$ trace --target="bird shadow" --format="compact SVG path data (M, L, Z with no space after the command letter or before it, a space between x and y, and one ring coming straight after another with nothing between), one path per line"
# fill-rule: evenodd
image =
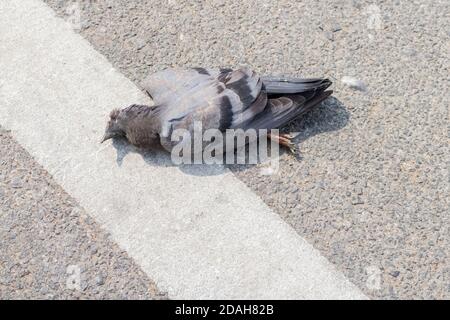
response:
M294 154L290 154L288 150L284 148L280 148L280 157L284 154L289 154L300 162L303 158L301 152L301 143L319 134L328 132L337 131L345 127L348 123L350 119L350 114L344 104L335 97L332 96L304 115L294 120L280 129L280 133L289 133L294 136L293 141L295 145L299 146L299 151ZM255 165L236 165L235 164L226 166L234 172L242 172Z
M332 96L302 117L295 120L280 130L282 132L288 132L295 133L294 143L301 143L318 134L340 130L348 124L350 118L350 114L342 103L336 98Z
M139 148L132 145L124 138L113 138L112 146L116 149L116 162L119 167L121 166L125 158L130 154L139 154L145 162L147 164L151 166L168 167L178 167L183 172L190 175L201 176L209 176L222 174L226 172L226 168L222 165L190 164L182 164L178 165L173 162L170 154L162 148L146 149Z
M297 119L280 129L281 133L293 133L294 138L293 142L298 145L310 138L322 133L340 130L346 126L350 118L350 115L345 106L335 97L330 97L305 115ZM201 176L205 176L220 175L226 172L227 168L232 170L233 172L244 171L256 165L254 164L232 164L222 165L192 164L185 164L177 165L172 161L170 153L161 148L149 149L144 149L138 148L132 145L124 138L115 138L112 144L116 151L116 162L119 168L129 153L138 153L149 166L173 167L177 167L183 172L190 175ZM295 155L298 161L302 161L301 150L300 146L300 152ZM280 148L280 156L288 152L284 148Z

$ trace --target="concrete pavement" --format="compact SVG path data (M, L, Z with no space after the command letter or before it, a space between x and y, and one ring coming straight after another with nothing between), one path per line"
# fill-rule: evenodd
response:
M0 111L1 125L11 130L13 136L91 216L95 218L100 224L156 284L160 290L167 291L172 298L366 298L363 294L253 193L226 169L206 167L180 169L172 166L165 155L128 153L120 166L116 161L117 151L110 143L103 146L97 144L105 123L105 117L112 108L140 102L148 102L143 94L127 79L113 68L107 60L71 29L68 24L55 17L52 10L36 0L27 0L20 3L8 0L0 4L2 42L0 46L1 61L0 96L3 105ZM123 151L124 145L116 148Z
M300 132L297 140L303 158L298 160L283 154L279 172L268 177L261 176L259 167L232 167L233 173L256 193L276 212L370 297L389 299L432 299L449 297L449 200L448 83L449 58L448 23L449 2L445 0L424 2L419 0L360 0L290 1L250 0L243 2L238 0L198 2L176 0L128 1L77 1L79 15L73 15L73 1L45 0L65 19L72 22L75 28L118 69L137 84L149 73L170 66L232 66L249 65L261 73L312 76L325 75L333 79L334 98L285 129ZM368 89L364 92L351 89L344 82L347 76L362 81Z

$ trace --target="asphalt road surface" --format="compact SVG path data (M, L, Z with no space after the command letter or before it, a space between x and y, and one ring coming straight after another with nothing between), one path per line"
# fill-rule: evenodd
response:
M212 1L207 3L184 1L69 1L45 0L49 5L66 20L118 69L138 85L147 74L169 66L234 67L247 64L262 74L281 74L293 76L326 76L333 80L334 98L285 129L296 132L302 159L282 154L280 171L270 176L261 175L258 166L232 166L233 173L329 260L369 297L395 299L450 298L449 263L449 136L448 132L450 30L448 1L299 1ZM164 297L126 254L116 247L100 229L84 215L64 192L7 133L0 134L1 155L0 206L3 232L0 244L0 297L67 297L67 293L58 286L47 288L49 283L62 283L68 272L49 266L72 252L86 269L100 260L99 267L89 273L98 285L86 286L85 297ZM363 81L366 87L363 91L350 88L341 81L346 76ZM45 199L52 216L39 211L35 201ZM60 228L71 228L70 236L53 232ZM45 223L45 232L38 233L35 227ZM30 267L40 271L27 272L28 261L34 257ZM25 178L29 182L25 190L22 184Z

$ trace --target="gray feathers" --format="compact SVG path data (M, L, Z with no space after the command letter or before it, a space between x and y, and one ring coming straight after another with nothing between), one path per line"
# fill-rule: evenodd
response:
M265 85L267 91L273 94L293 94L298 93L307 92L311 90L316 90L322 87L328 87L332 83L327 79L314 78L308 79L287 78L271 77L262 77L263 81Z
M331 94L331 91L325 91L332 83L327 79L300 79L292 78L260 77L252 70L245 68L235 70L229 69L216 69L195 68L191 69L167 69L148 76L142 86L155 102L156 106L152 107L134 105L120 111L120 115L115 115L124 126L125 135L135 145L154 140L155 134L159 137L163 146L170 146L170 133L179 128L193 130L194 121L201 121L203 130L216 129L223 131L227 129L268 129L279 128L319 103Z

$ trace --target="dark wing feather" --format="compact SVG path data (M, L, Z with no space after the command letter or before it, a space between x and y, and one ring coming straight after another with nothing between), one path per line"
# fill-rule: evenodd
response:
M323 91L318 94L312 99L307 99L300 94L279 97L270 99L264 111L260 113L250 122L243 127L244 131L250 128L258 130L259 129L272 129L279 128L287 124L291 121L305 113L323 101L331 95L333 91Z
M242 127L254 118L256 114L263 111L267 103L267 94L262 88L262 81L256 73L248 69L239 69L235 70L225 69L212 69L196 68L185 70L168 69L148 77L143 88L155 99L156 104L162 104L160 118L162 125L162 135L166 135L172 130L178 128L192 129L193 121L201 121L204 130L212 128L223 130Z
M286 78L272 77L262 77L262 80L269 95L286 94L304 93L313 91L317 90L326 89L330 84L331 86L331 81L327 79L317 78L304 79L298 78Z
M269 98L269 102L263 112L261 112L251 121L245 124L244 129L252 128L255 129L269 129L280 128L309 110L313 107L317 105L331 95L333 91L325 91L332 83L327 79L305 79L287 78L263 77L264 86Z

